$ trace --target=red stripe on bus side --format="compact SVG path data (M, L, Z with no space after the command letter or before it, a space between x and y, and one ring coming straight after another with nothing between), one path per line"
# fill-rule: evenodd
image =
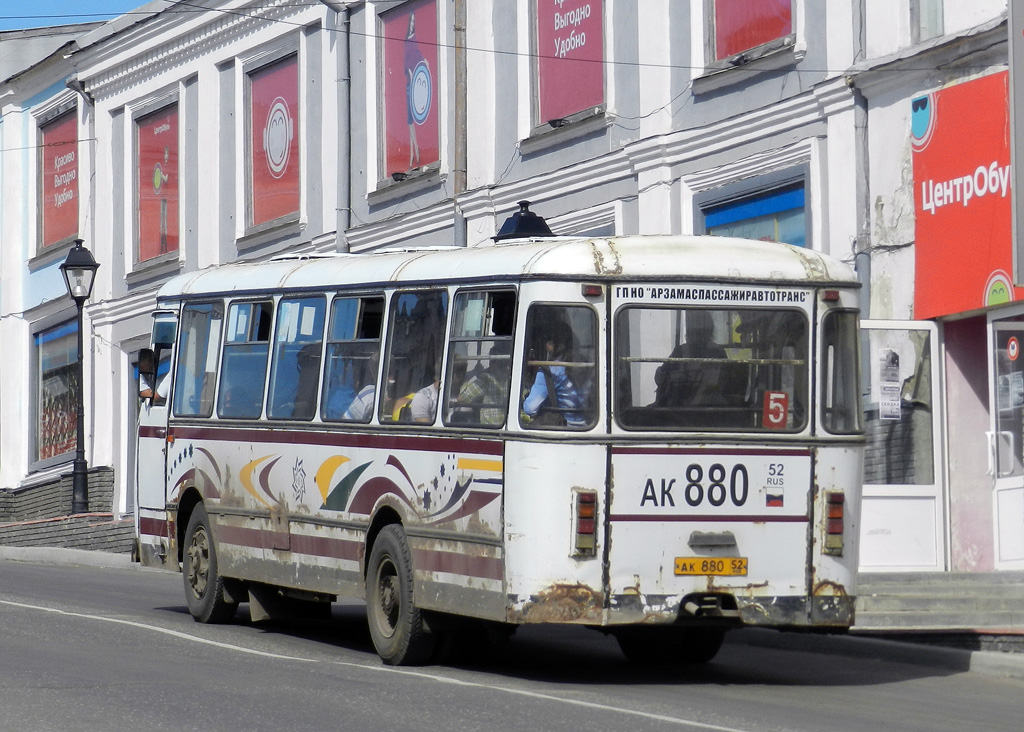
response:
M362 543L356 541L309 536L298 534L291 534L288 538L291 552L306 555L359 561ZM216 531L218 540L223 543L259 549L270 549L274 547L275 532L259 529L219 525ZM280 538L285 537L281 533Z
M145 535L156 536L166 538L168 535L168 521L165 519L160 519L145 517L140 517L139 522L139 531L140 535Z
M472 453L499 456L503 455L503 443L499 440L469 440L464 438L426 437L310 431L304 430L234 428L222 427L179 427L168 430L177 439L184 439L235 442L274 443L344 447L360 447L390 450L414 450L419 451Z
M612 514L608 519L613 522L730 522L753 523L806 523L810 519L805 515L669 515L665 516L659 515L646 515Z
M418 549L413 551L415 565L417 569L434 572L442 572L485 579L500 580L504 579L503 562L500 558L492 557L471 556L466 554L425 549Z
M292 534L290 539L291 551L294 553L339 559L358 561L361 555L362 543L357 541L302 535Z
M503 580L503 563L500 558L472 556L453 552L445 552L426 549L413 551L416 568L433 572L442 572L484 579ZM291 552L308 555L356 561L360 559L362 546L361 542L292 534L290 538ZM218 526L217 531L218 539L223 543L261 549L272 548L273 532L255 529L226 526Z

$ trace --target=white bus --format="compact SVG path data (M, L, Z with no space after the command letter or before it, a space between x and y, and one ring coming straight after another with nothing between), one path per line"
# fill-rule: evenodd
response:
M177 276L159 291L151 357L170 361L166 381L144 402L138 436L138 542L143 564L181 568L189 610L198 622L225 621L246 601L254 619L269 617L280 596L327 604L340 597L365 598L373 643L387 664L428 662L437 639L482 623L507 630L526 623L571 623L613 633L629 659L698 662L714 657L728 628L744 626L840 631L853 624L863 441L858 376L858 282L851 268L820 253L778 244L708 236L519 239L490 246L302 258L232 264Z

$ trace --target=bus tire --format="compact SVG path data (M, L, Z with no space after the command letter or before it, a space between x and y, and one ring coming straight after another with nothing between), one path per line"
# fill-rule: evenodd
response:
M377 536L369 556L366 578L367 617L372 641L381 659L388 665L420 665L428 661L434 649L435 639L425 628L421 611L415 606L413 592L413 577L411 555L403 529L396 523L384 527Z
M182 561L182 571L186 600L189 611L195 621L209 624L226 622L233 617L237 609L237 603L228 601L225 596L224 585L225 581L219 572L217 559L212 537L208 515L203 504L199 503L195 507L190 517L185 534Z
M660 629L656 628L627 628L616 631L615 635L621 650L630 662L643 665L694 664L707 663L715 657L723 644L726 630L721 628Z

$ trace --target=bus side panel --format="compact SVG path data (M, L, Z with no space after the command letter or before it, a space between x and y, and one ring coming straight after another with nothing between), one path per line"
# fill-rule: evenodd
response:
M502 459L500 442L490 441L308 431L290 433L287 440L279 442L281 432L257 428L176 428L175 455L170 467L176 498L190 486L200 491L212 521L221 572L224 576L313 592L359 597L364 593L363 571L367 533L376 518L401 522L412 553L417 602L421 607L492 619L504 619L504 593L501 530Z
M575 444L568 442L510 442L506 446L505 543L508 608L507 621L514 623L574 623L599 625L604 622L607 595L604 580L602 556L606 545L603 528L606 502L607 447L603 445ZM576 550L576 499L579 490L597 493L597 520L596 553L587 556Z
M501 547L474 542L465 542L452 538L440 538L430 535L418 535L414 527L407 528L414 569L414 593L417 606L423 609L500 622L505 620L503 553Z

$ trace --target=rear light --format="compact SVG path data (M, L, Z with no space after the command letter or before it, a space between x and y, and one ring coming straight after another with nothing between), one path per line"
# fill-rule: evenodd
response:
M838 290L824 290L822 293L822 297L823 301L828 302L838 302L840 299L840 294Z
M823 553L842 557L843 551L844 516L845 510L845 495L841 492L826 492L825 540Z
M597 492L576 492L575 505L575 556L596 556L597 518Z

